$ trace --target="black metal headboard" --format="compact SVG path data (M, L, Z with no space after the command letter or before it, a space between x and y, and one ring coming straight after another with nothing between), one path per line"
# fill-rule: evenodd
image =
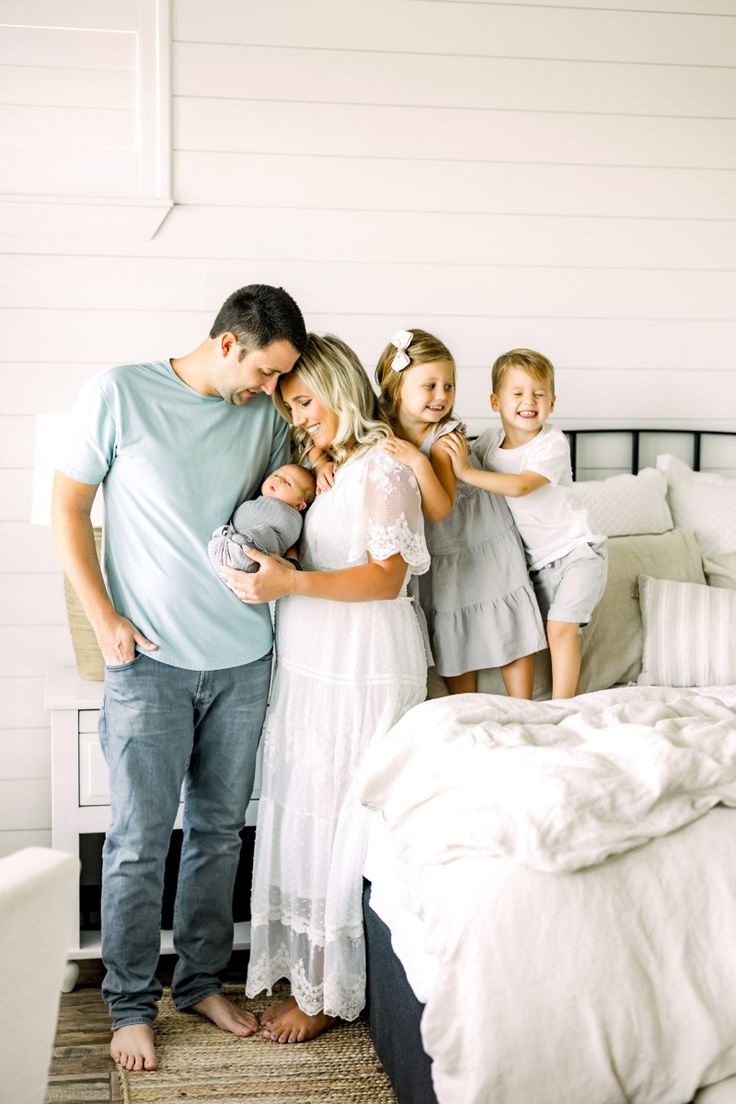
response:
M577 438L582 435L625 434L631 438L630 465L632 474L636 474L639 470L640 436L649 434L666 435L676 434L690 436L692 440L692 469L700 471L702 438L714 436L732 437L736 436L736 431L687 429L672 429L664 427L655 428L619 429L598 428L570 429L563 430L570 441L571 465L574 477L577 478Z

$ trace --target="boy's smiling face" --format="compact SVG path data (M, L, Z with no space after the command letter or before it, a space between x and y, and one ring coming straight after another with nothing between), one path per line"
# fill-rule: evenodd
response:
M515 435L531 438L537 434L554 408L556 396L552 392L549 384L534 377L524 368L512 365L505 372L498 387L498 392L491 395L491 408L500 414L504 429L513 431Z

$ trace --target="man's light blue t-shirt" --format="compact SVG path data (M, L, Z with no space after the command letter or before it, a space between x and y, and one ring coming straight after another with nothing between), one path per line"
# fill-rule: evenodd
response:
M204 396L181 381L167 361L113 367L95 377L83 387L73 411L71 433L56 468L81 483L102 484L105 506L105 574L112 602L159 649L150 658L191 670L218 670L252 662L267 653L273 641L268 605L244 606L214 573L207 559L207 544L214 529L228 521L241 501L255 497L266 474L289 460L288 427L266 394L257 394L246 406L232 406L219 397Z

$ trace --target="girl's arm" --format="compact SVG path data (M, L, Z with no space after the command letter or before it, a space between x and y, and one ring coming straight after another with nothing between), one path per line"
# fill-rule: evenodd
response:
M492 472L470 466L467 442L457 434L450 434L443 439L452 458L452 466L458 480L493 493L501 494L508 497L523 497L550 482L546 477L534 471L526 470L518 474Z
M438 522L444 520L452 510L455 500L456 481L450 457L445 451L438 448L439 441L431 448L431 460L414 445L397 437L389 437L380 443L379 448L411 469L418 483L421 496L422 512L425 519L431 522Z
M367 564L334 571L297 571L291 566L285 566L279 558L264 554L255 549L245 548L246 553L260 564L259 571L254 573L243 572L228 568L222 568L228 584L240 600L250 604L258 604L297 594L316 598L350 602L394 599L399 595L406 575L407 565L399 552L384 560L370 560Z

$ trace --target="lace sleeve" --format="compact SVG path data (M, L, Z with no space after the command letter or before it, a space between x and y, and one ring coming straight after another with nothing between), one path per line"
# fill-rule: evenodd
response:
M372 449L365 460L362 488L363 500L361 514L362 519L351 535L350 560L364 559L366 551L375 559L386 559L397 553L404 559L412 574L422 574L428 570L430 559L425 540L420 494L416 480L410 469L379 450Z

